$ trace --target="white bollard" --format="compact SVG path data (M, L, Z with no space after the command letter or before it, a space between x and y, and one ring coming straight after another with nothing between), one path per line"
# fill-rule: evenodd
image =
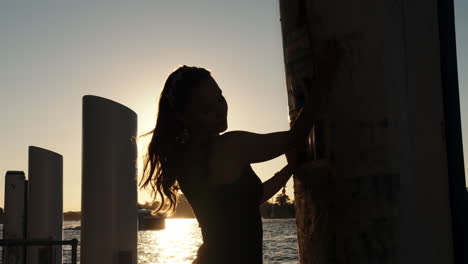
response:
M80 255L82 264L115 264L120 263L137 264L137 259L137 148L135 140L137 129L137 114L130 109L118 103L101 97L86 95L83 99L82 160L82 193L81 246Z
M17 240L24 239L25 232L26 196L26 183L24 171L7 171L5 178L5 189L4 212L3 239L13 239ZM24 263L24 252L22 247L3 247L2 258L2 263Z
M29 149L28 186L27 227L27 238L31 240L41 239L54 240L62 240L63 234L63 158L60 154L44 149L38 147L30 146ZM27 246L27 264L52 263L48 260L51 259L53 264L62 264L62 245L52 246L52 250L47 246Z

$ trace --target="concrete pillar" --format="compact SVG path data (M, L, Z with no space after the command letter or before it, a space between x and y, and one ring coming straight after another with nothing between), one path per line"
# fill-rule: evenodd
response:
M137 148L135 140L137 129L137 114L130 109L120 104L101 97L86 95L83 100L82 171L82 183L81 260L81 264L92 264L96 263L107 264L124 263L137 264Z
M29 146L28 168L29 172L28 196L27 239L37 239L62 240L63 236L63 157L59 154L39 147ZM27 251L27 264L39 264L52 259L53 263L62 263L62 246L52 246L52 253L47 246L28 246Z
M457 175L449 175L447 146L446 117L450 116L444 103L445 89L443 82L440 41L450 41L439 37L439 31L454 29L439 27L441 1L429 0L391 1L350 1L338 0L320 1L280 0L280 10L290 119L293 121L298 109L324 87L314 86L318 47L328 39L335 38L344 52L344 57L324 107L318 110L319 120L313 120L315 127L310 140L299 150L302 161L308 163L308 171L294 175L297 227L300 263L454 263L451 203L448 178L465 176L459 170Z
M26 218L26 186L27 182L23 171L7 171L5 178L5 189L4 212L3 235L3 239L25 239ZM2 258L2 263L20 264L24 264L24 248L20 247L3 247Z

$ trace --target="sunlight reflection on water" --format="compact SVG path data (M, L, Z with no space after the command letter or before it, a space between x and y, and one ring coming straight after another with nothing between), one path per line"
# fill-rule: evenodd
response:
M189 263L194 259L197 251L202 242L201 232L198 223L195 219L166 219L166 227L164 230L144 231L139 231L138 234L139 245L138 249L139 263L143 264L150 263L172 263L176 264Z
M191 264L195 258L198 248L202 242L201 232L196 219L166 219L166 227L164 230L138 231L138 264L166 264L170 263L177 264L181 263L186 264ZM297 252L297 240L295 219L262 219L263 229L263 246L264 264L294 264L298 263ZM68 228L81 225L79 221L66 221L64 224L64 240L75 238L80 239L80 230L67 229ZM71 263L71 248L64 246L63 263ZM78 246L78 260L80 251Z

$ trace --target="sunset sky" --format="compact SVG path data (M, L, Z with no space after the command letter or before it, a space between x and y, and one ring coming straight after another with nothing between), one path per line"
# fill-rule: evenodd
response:
M159 94L168 75L180 65L198 66L209 69L223 92L229 105L228 130L244 130L260 133L289 130L287 99L278 0L257 0L217 1L213 0L129 1L75 1L71 0L39 1L0 1L0 116L1 128L0 171L3 175L9 170L22 170L27 174L28 146L37 146L62 154L64 158L63 211L77 211L81 209L81 125L82 97L89 94L109 98L130 108L138 114L138 135L142 134L154 128ZM468 1L455 0L459 77L463 131L467 131L468 111L463 103L468 102L468 19L464 14L468 13ZM281 156L273 160L251 165L264 182L286 164L285 156ZM138 200L142 203L150 199L149 191L140 191ZM0 183L0 206L3 207L4 193L4 176ZM292 178L287 185L287 194L293 199ZM139 145L139 156L143 155L145 141Z

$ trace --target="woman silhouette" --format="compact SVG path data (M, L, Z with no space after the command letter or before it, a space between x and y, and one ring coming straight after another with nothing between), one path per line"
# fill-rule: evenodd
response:
M184 65L171 73L166 81L159 100L158 114L155 129L145 135L152 133L152 137L144 163L143 188L150 184L155 198L158 192L163 200L156 212L164 208L174 210L177 202L177 192L180 188L191 205L200 227L204 243L199 247L196 258L193 263L205 264L210 263L262 263L262 225L259 207L276 193L286 184L296 166L292 152L298 145L303 143L311 128L313 114L310 106L304 106L290 130L265 134L258 134L245 131L231 131L220 134L227 129L227 118L228 106L221 90L208 70ZM263 184L252 169L250 164L269 160L286 153L289 164ZM164 202L166 197L170 203Z

